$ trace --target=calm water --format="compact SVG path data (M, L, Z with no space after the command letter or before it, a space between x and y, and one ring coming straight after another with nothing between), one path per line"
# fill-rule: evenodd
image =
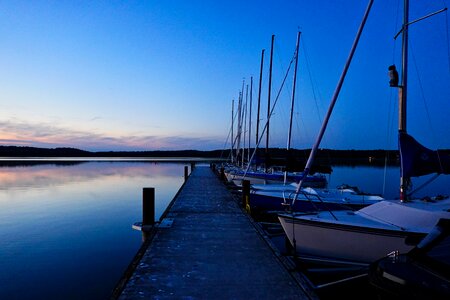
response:
M141 245L141 233L130 228L134 222L141 221L142 213L141 208L143 187L155 187L156 201L156 218L159 218L184 181L184 165L172 163L124 162L88 162L69 165L53 164L43 164L31 166L0 167L0 299L108 299L112 290Z
M142 187L156 187L156 219L160 216L181 185L184 179L184 164L175 163L125 162L92 161L83 163L63 164L48 163L29 166L5 166L0 168L0 299L108 299L112 290L141 245L141 233L130 228L133 223L141 220ZM333 167L333 173L328 177L330 188L345 183L357 186L365 192L382 193L385 185L384 196L398 197L398 168L392 168L352 167ZM438 194L450 194L450 176L441 176L419 194L426 194L431 191Z
M387 199L399 199L399 192L400 172L398 167L388 167L386 168L380 167L360 166L356 167L334 166L331 174L327 175L329 186L331 188L345 183L352 186L356 186L362 191L370 193L380 194ZM428 175L417 178L413 178L412 183L412 190L418 190L413 194L418 197L442 195L450 195L450 175L441 175L436 177L435 175Z

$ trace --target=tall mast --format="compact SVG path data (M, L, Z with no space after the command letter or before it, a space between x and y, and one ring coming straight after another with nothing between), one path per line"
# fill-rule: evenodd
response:
M246 86L246 94L244 107L243 112L243 138L242 157L242 167L244 166L245 158L246 140L247 120L246 122L247 116L247 112L248 94L248 83Z
M406 104L407 94L407 79L408 71L407 73L408 64L407 66L408 52L408 33L409 11L409 0L404 0L404 11L402 31L402 69L401 84L399 90L399 132L406 132L406 110L407 102Z
M407 92L407 78L408 42L408 33L409 11L409 0L404 0L404 10L402 32L402 69L401 84L398 90L399 92L399 133L406 133L406 124ZM404 178L401 171L400 184L400 201L407 201L406 189L408 188L409 178Z
M298 32L297 37L296 45L296 49L294 54L295 60L295 64L293 80L293 86L291 103L290 120L288 135L287 148L287 156L289 159L290 155L289 151L291 147L292 125L293 121L294 103L295 99L296 83L297 74L298 58L299 47L300 37L301 32ZM287 170L284 173L284 183L288 182L287 181ZM289 163L289 160L287 160L287 163ZM286 169L287 169L287 165L286 164Z
M260 113L260 101L261 97L262 81L263 67L264 59L264 55L265 49L262 49L261 59L260 70L259 82L258 101L257 110L256 129L256 145L258 144L259 138L259 131Z
M327 112L315 144L313 146L300 181L298 182L296 192L292 204L293 205L297 197L301 187L304 179L309 173L313 163L317 151L326 129L332 111L336 102L344 81L347 72L361 35L363 29L365 24L373 2L373 0L369 0L369 3L367 7L364 15L351 49L342 73L335 90Z
M239 165L239 156L241 153L241 148L242 128L242 115L243 117L242 110L242 104L244 96L244 89L245 79L243 79L242 82L242 87L241 92L239 92L238 114L238 127L237 140L236 161Z
M244 93L245 79L244 77L242 84L241 92L240 113L240 120L239 139L239 152L242 157L243 157L244 154L243 154L245 146L244 144L242 148L241 147L241 140L243 136L245 140L245 133L243 133L243 126L244 118L243 120L244 114ZM241 158L242 163L241 166L243 166L243 161Z
M233 153L234 149L234 134L233 130L234 124L234 98L232 101L231 124L231 157L231 162L233 165L234 161L234 157Z
M272 35L271 48L270 60L269 69L269 73L268 102L267 118L266 135L266 155L268 155L269 149L268 151L269 145L269 123L271 107L271 102L270 104L271 98L271 93L272 73L273 52L274 41L275 35Z
M288 135L287 150L290 150L291 146L292 126L293 120L294 104L296 88L297 69L298 63L298 56L299 48L300 36L301 32L298 32L296 45L295 56L295 64L293 82L293 86L291 103L290 120Z
M237 134L236 139L237 137L236 156L236 161L238 166L239 164L240 147L241 137L241 118L242 100L242 92L239 92L238 109L238 113L237 111L238 117Z
M400 139L401 134L406 134L407 130L407 88L408 66L408 35L409 25L443 12L447 10L446 8L440 10L422 17L413 21L409 22L409 0L404 0L404 8L403 23L401 31L394 37L396 38L402 32L402 57L401 82L398 86L399 97L399 126L398 130ZM403 160L402 158L400 177L400 201L408 201L407 191L410 185L410 177L403 176ZM390 86L397 86L394 82L398 82L398 75L395 70L395 66L389 66L391 80L390 83L393 82ZM393 67L393 70L390 68Z
M253 76L251 76L250 79L250 98L249 117L249 125L248 150L248 162L250 165L250 160L251 142L251 130L252 122L251 124L252 116L252 98L253 80Z

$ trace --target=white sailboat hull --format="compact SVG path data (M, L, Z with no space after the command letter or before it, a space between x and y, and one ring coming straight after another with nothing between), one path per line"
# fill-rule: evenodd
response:
M279 217L284 230L292 245L294 245L294 238L297 255L301 256L314 257L329 260L336 260L368 264L394 251L406 252L412 249L414 245L408 245L406 241L408 235L396 232L382 231L377 231L369 232L364 228L359 228L351 226L323 226L316 222L312 224L303 220L294 220L287 217Z
M441 218L450 218L450 213L448 209L448 200L437 206L424 204L412 205L401 204L390 201L380 201L356 212L344 211L322 212L314 214L293 215L289 214L279 214L279 220L289 240L299 256L313 257L328 260L337 260L358 263L369 264L385 256L394 251L405 253L412 249L425 235L429 233ZM429 208L424 209L425 205Z

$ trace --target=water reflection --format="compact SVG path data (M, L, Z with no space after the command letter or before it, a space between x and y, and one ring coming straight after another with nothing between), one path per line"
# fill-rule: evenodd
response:
M73 164L35 164L27 166L0 166L0 250L0 299L107 299L141 244L141 233L130 228L133 223L141 220L142 187L155 187L156 208L155 215L158 219L183 182L185 164L171 163L93 161ZM359 187L362 191L381 194L394 198L398 197L399 171L396 167L381 168L375 167L340 167L334 167L329 177L330 188L345 183ZM450 194L450 176L441 176L418 194ZM416 187L428 177L413 180Z
M177 172L182 175L183 169L177 164L130 162L84 162L86 163L64 164L35 164L31 166L18 166L14 167L8 166L0 166L0 189L14 189L40 187L40 188L57 185L64 185L71 182L81 182L89 181L95 178L108 176L112 177L117 176L123 176L131 178L135 178L145 176L149 178L158 178L170 176L171 178Z
M74 165L51 165L47 164L24 167L0 167L0 265L3 269L0 273L0 299L107 299L118 280L141 244L141 233L131 229L131 224L141 219L142 188L148 186L155 187L156 196L155 211L156 219L160 216L181 185L184 179L184 165L172 163L114 162L90 162Z

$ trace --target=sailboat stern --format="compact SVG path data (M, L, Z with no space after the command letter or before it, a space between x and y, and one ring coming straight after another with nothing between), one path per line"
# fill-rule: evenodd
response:
M314 257L319 258L324 261L339 261L351 263L356 263L369 264L376 260L385 256L394 251L405 253L412 249L416 243L420 241L426 234L420 233L403 231L383 225L378 227L373 224L370 226L371 221L364 220L351 212L343 212L340 213L340 217L347 213L351 218L359 221L351 223L343 221L332 220L329 218L322 218L324 213L313 215L305 215L297 216L290 214L279 214L279 220L291 244L299 257Z

